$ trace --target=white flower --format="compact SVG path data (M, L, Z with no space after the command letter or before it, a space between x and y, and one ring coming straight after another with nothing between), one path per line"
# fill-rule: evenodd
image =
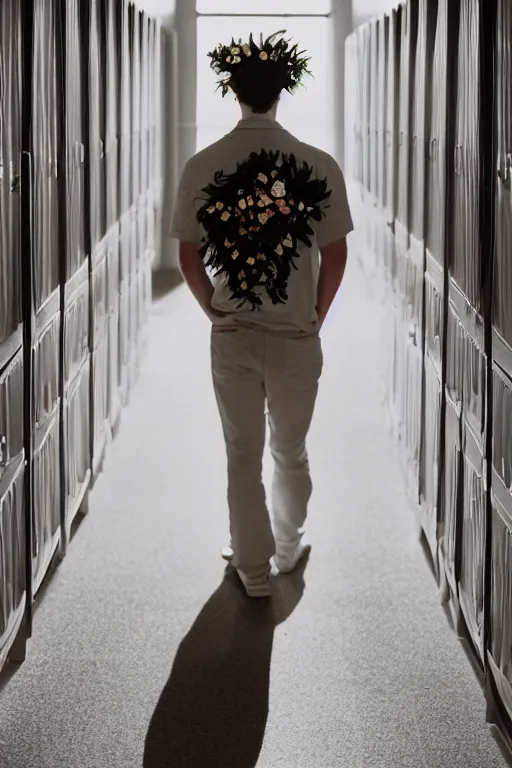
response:
M268 182L268 178L265 174L261 173L258 176L258 180L265 184L269 183Z
M253 265L255 264L255 260L254 257L250 257L247 259L247 263L252 266Z
M243 291L246 291L248 287L247 283L244 281L243 281L240 286Z
M232 57L230 56L229 55L226 59L226 63L230 64L232 61Z
M275 252L278 254L276 255L282 256L284 252L283 248L281 244L279 244L275 250Z
M272 178L276 178L278 174L278 171L277 170L273 170L271 174Z
M207 210L208 213L211 214L215 213L216 208L214 207L216 206L210 206Z
M247 207L247 202L244 200L246 199L243 199L239 201L239 207L241 210L245 210Z
M304 203L302 202L300 202L298 207L300 212L304 211L305 207Z
M276 181L273 186L271 192L273 196L277 198L281 198L285 196L286 194L286 189L284 183L280 181Z
M268 219L269 218L267 213L262 213L258 215L258 218L261 224L263 225L267 223Z
M224 206L224 204L220 201L216 203L216 207L218 211L223 210Z
M239 56L235 56L233 59L233 63L235 64L239 64L241 61L241 57Z
M243 47L243 51L246 56L248 57L252 56L252 52L250 46L247 44L246 43Z
M265 51L261 51L259 57L262 60L268 60L268 55Z
M235 55L241 54L240 53L240 49L239 47L235 47L231 49L231 53Z
M293 239L291 235L289 233L288 235L284 241L283 240L283 245L288 248L292 248L293 246Z
M235 260L237 259L239 255L239 251L237 250L235 250L231 255L233 260Z
M222 221L226 222L231 216L231 215L228 211L224 211L221 218L222 218Z

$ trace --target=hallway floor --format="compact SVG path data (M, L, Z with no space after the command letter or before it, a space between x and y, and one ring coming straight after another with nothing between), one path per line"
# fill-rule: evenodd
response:
M439 603L436 586L420 548L395 449L378 395L378 322L357 267L351 266L342 292L324 333L325 372L309 449L316 487L308 533L313 547L309 563L296 575L275 578L273 603L248 601L234 576L226 573L218 552L228 539L223 442L209 376L209 335L207 323L183 286L154 304L148 358L100 480L91 497L91 508L38 606L27 660L0 691L0 766L6 768L281 768L500 768L506 764L485 723L485 703L480 687ZM347 362L357 359L355 371Z

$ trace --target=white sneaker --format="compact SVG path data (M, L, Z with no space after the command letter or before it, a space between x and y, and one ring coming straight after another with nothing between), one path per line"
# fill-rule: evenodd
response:
M269 563L268 568L262 569L262 572L256 575L252 574L250 575L235 567L235 569L249 597L267 597L271 595L270 586L271 565ZM229 563L233 560L234 554L231 543L220 551L223 559Z
M230 562L233 560L234 554L231 544L231 543L228 546L224 547L221 551L221 557L226 561Z
M299 543L292 552L284 552L275 555L274 562L278 571L283 574L288 574L295 570L301 560L310 553L311 549L310 545L299 542Z
M239 569L235 569L245 589L248 596L252 598L259 598L268 597L271 595L270 584L270 579L271 567L269 563L268 569L257 575L249 575Z

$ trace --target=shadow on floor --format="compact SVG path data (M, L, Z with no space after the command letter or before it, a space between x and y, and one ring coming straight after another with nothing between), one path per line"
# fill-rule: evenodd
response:
M177 269L173 269L171 270L157 270L152 273L152 291L153 301L159 301L167 296L183 283L183 279L179 270Z
M288 618L300 601L305 590L304 573L307 561L294 574L286 577L278 576L273 581L272 600L248 600L234 571L228 567L223 582L206 604L178 649L170 678L161 695L147 732L143 768L221 768L253 768L257 765L265 733L268 714L270 673L274 628Z

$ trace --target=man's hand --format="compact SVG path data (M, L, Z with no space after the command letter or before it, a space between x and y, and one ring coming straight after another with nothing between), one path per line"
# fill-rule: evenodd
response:
M210 320L215 317L223 316L215 311L211 306L214 290L203 261L200 255L200 245L196 243L181 242L180 247L179 266L184 279L197 301Z
M204 310L209 317L211 319L215 318L220 319L226 318L226 314L219 311L213 308L210 303L210 307L204 307Z
M318 290L317 312L319 319L320 328L322 327L332 304L339 289L344 276L347 260L347 247L346 240L343 239L321 249L321 263Z

